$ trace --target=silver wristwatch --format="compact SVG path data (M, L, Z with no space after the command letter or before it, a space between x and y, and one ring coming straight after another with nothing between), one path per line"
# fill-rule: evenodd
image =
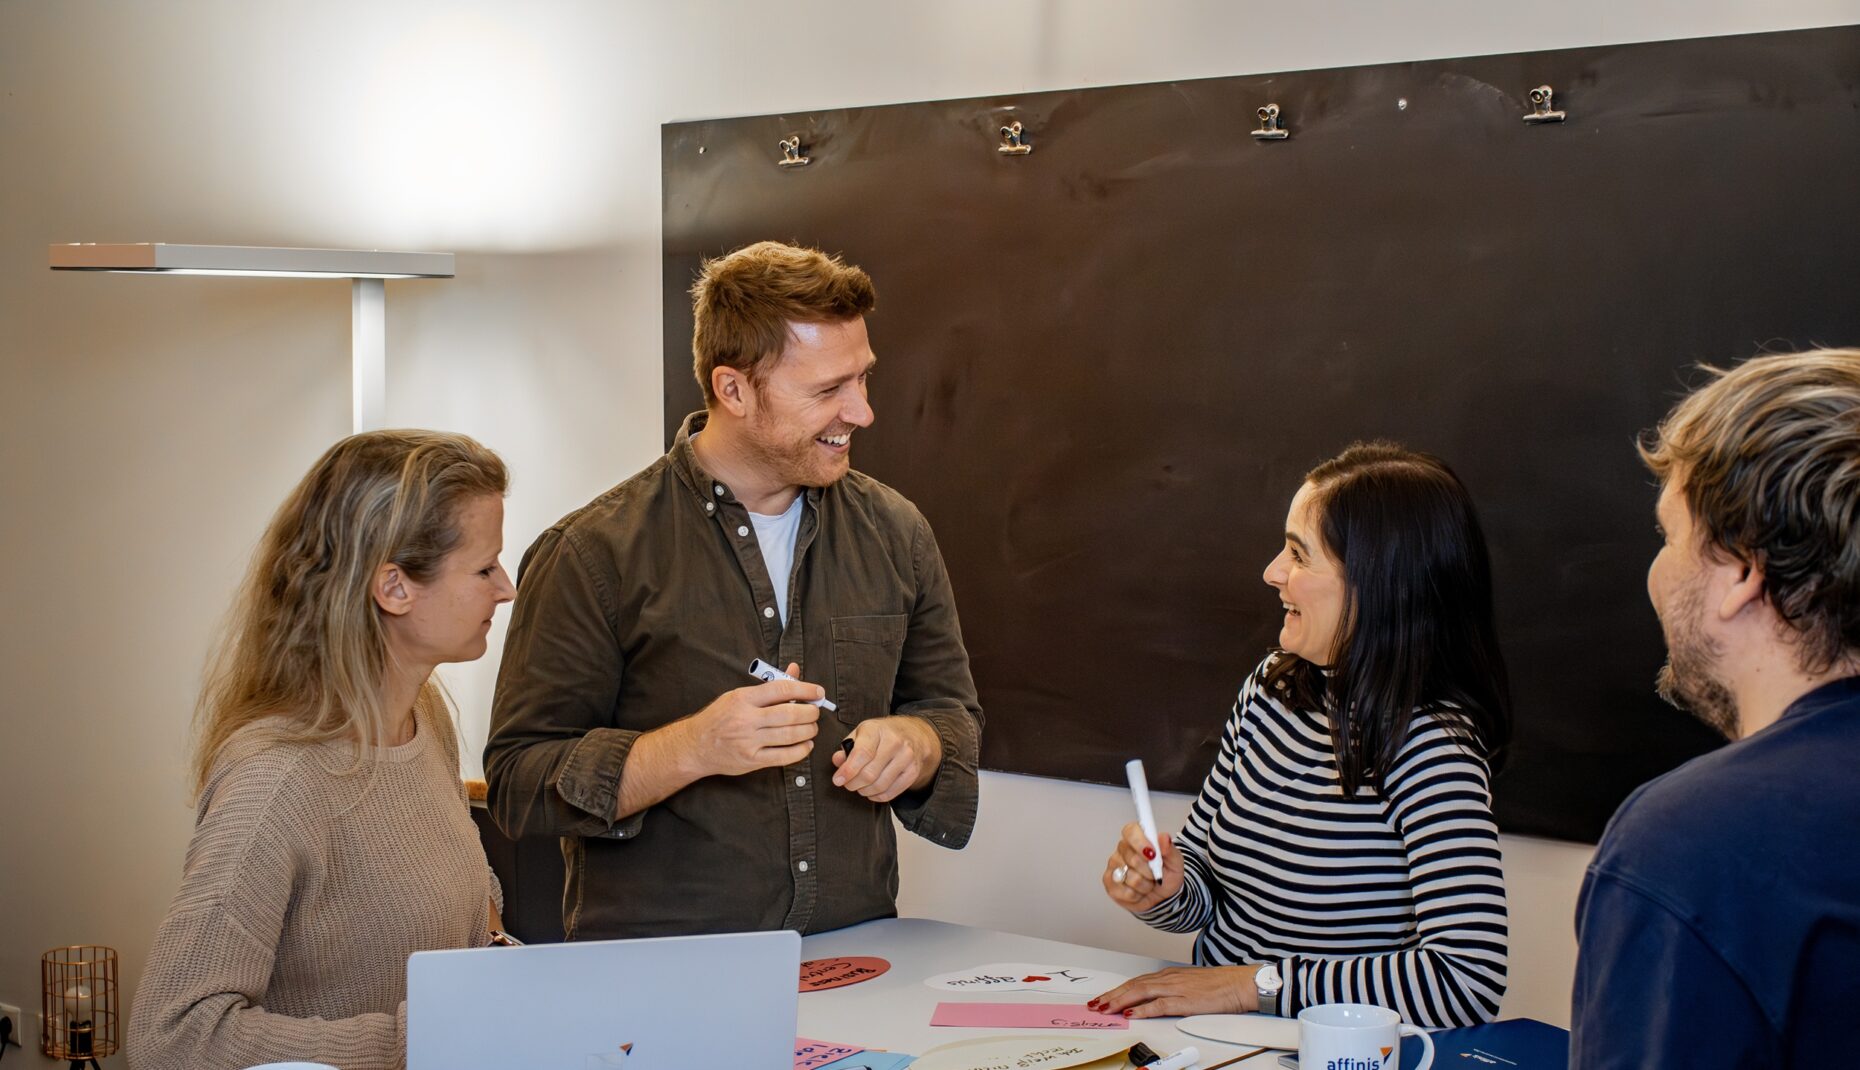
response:
M1276 964L1266 963L1259 967L1254 977L1258 998L1258 1013L1276 1016L1280 1016L1280 998L1283 987L1283 980Z

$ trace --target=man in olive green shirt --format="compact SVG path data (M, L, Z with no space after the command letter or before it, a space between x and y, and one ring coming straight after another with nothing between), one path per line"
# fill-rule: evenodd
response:
M944 564L925 518L896 491L848 467L851 437L873 421L865 384L874 361L863 318L875 302L867 274L814 251L764 241L707 264L693 292L695 369L707 399L659 461L548 529L526 553L496 693L485 761L491 814L509 836L559 835L568 867L563 924L570 940L785 928L812 933L894 914L898 875L892 813L910 831L951 849L965 845L975 822L981 716ZM798 679L742 686L753 658L781 666Z

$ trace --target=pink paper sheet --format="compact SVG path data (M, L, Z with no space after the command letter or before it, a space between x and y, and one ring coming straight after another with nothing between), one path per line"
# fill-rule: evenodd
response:
M1120 1015L1105 1014L1093 1011L1082 1004L1049 1003L939 1002L929 1024L938 1026L993 1028L1112 1029L1129 1029L1128 1021Z

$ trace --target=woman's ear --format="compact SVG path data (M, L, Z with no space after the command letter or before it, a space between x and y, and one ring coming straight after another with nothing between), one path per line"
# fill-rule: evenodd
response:
M378 569L372 585L372 594L377 607L391 616L401 616L410 612L413 606L415 592L411 583L397 564L389 561Z

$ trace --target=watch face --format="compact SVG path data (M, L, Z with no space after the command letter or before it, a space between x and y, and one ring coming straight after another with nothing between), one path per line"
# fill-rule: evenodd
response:
M1256 985L1259 989L1267 991L1276 991L1283 985L1275 964L1264 964L1256 973L1255 977Z

